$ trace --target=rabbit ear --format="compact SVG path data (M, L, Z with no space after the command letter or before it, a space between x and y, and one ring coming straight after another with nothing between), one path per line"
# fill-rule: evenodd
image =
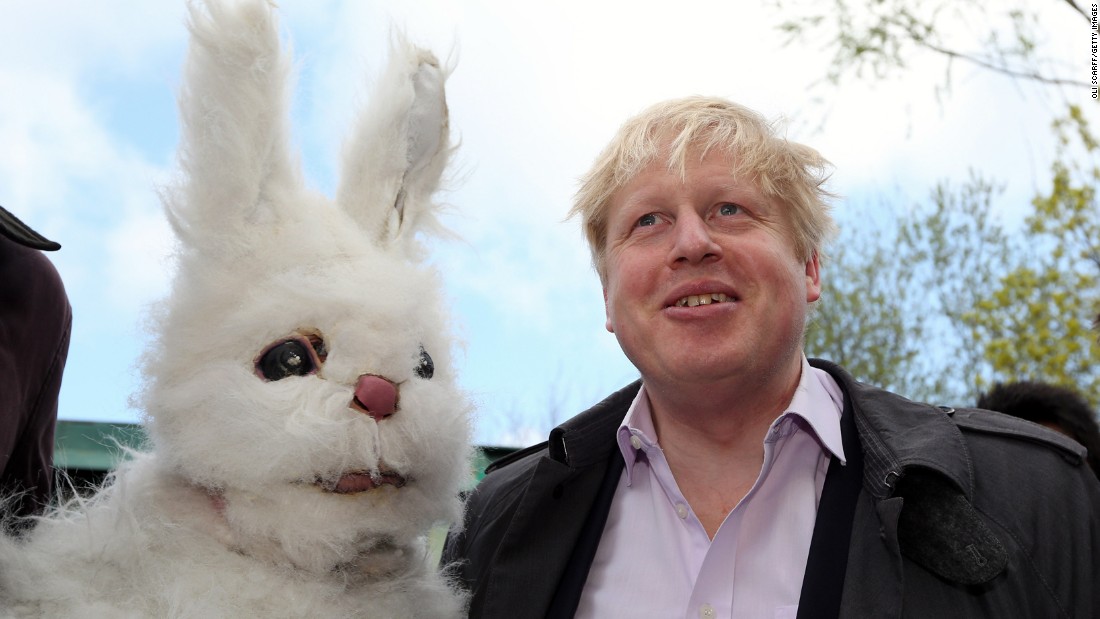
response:
M450 154L448 116L444 92L445 72L431 53L413 46L397 35L391 46L390 64L374 93L372 102L359 118L358 125L345 149L341 182L336 200L366 231L370 240L382 244L400 244L410 249L415 246L412 238L417 231L433 227L435 221L431 197L436 190Z
M192 2L188 4L191 39L179 101L182 124L180 154L183 179L165 193L168 215L183 243L195 247L218 243L223 248L244 247L263 225L279 218L279 206L288 202L285 198L303 190L298 162L290 156L288 107L289 61L282 54L273 9L266 0L224 3L211 0L205 3L206 10Z

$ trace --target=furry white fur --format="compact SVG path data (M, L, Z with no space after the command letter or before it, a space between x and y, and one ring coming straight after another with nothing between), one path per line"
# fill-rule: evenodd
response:
M427 560L426 534L433 524L454 522L461 514L458 494L469 473L469 402L456 386L439 274L423 263L416 233L436 228L432 198L451 151L444 91L445 73L431 54L396 39L389 66L348 142L336 204L306 189L288 142L289 60L282 52L272 7L264 0L212 1L190 7L191 44L180 100L183 127L180 177L161 197L180 242L174 292L153 316L154 340L143 361L144 389L139 395L152 448L123 466L97 495L49 514L26 537L0 539L0 617L449 617L463 614L463 600ZM282 344L294 359L273 362L286 376L263 369L270 350ZM371 395L374 389L396 397L396 410L378 410Z

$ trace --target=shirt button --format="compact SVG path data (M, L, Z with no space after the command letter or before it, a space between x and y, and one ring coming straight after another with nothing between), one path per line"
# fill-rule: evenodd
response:
M713 619L716 615L715 609L709 604L705 604L700 607L699 613L700 619Z
M688 510L686 506L682 503L677 503L675 507L677 515L682 519L686 518L688 514Z
M635 435L631 435L630 442L633 448L637 450L642 448L642 443L640 438Z

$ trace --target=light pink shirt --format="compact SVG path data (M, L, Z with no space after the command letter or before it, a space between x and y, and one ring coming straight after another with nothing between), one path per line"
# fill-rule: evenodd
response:
M754 486L725 519L711 541L680 491L655 436L648 397L643 385L619 429L618 442L626 463L575 617L597 619L622 618L795 618L819 501L831 454L845 462L840 427L844 399L835 381L826 372L811 367L803 357L800 382L789 406L772 424L764 440L764 462Z

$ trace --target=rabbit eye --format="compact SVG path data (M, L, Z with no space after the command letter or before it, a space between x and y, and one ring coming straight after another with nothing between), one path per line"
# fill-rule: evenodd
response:
M419 362L414 372L421 378L426 379L431 379L434 374L434 364L431 357L421 345L420 349Z
M309 336L309 343L315 352L319 361L323 364L327 358L328 352L327 348L323 340L318 336Z
M265 352L257 362L257 368L260 374L268 380L275 381L291 376L301 376L311 373L315 368L313 357L303 342L296 340L288 340L271 347Z

